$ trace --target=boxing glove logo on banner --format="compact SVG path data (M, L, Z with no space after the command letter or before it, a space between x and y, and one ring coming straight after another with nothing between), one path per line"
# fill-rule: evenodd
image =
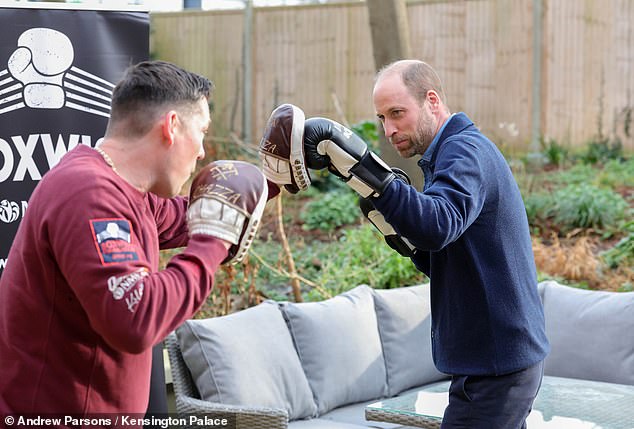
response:
M8 59L6 70L0 70L0 114L26 107L37 109L59 109L66 107L109 118L111 95L115 85L99 77L73 66L74 50L71 41L64 33L48 28L31 28L20 35L17 41L17 48Z

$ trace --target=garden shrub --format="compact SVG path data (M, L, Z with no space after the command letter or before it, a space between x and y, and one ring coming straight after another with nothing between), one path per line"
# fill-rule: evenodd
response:
M620 240L615 246L608 250L601 253L601 255L606 263L611 268L615 268L619 266L630 266L634 265L634 221L629 221L624 226L624 231L628 234Z
M549 164L554 165L560 167L565 164L569 157L569 150L565 147L558 143L556 140L552 139L544 140L546 139L540 139L541 152L543 156Z
M360 284L367 284L375 288L392 288L416 284L426 281L426 276L417 270L409 258L403 257L389 247L385 242L382 235L370 223L365 223L357 227L346 229L338 240L326 243L321 248L319 253L320 269L312 280L321 285L334 295L344 292ZM320 300L324 298L318 291L312 290L307 297L311 300Z
M582 154L580 158L583 163L590 164L604 163L610 160L621 159L623 156L623 147L621 142L618 138L611 140L605 137L603 137L596 140L588 142L586 151Z
M341 226L353 224L358 222L360 214L357 194L347 189L343 189L323 193L305 205L299 216L304 223L303 228L307 230L319 229L325 231L330 232Z
M597 231L608 231L618 229L619 222L623 220L629 206L625 200L617 193L611 190L584 183L576 185L570 185L555 191L553 195L554 201L553 209L555 222L562 232L568 232L576 228L591 228Z

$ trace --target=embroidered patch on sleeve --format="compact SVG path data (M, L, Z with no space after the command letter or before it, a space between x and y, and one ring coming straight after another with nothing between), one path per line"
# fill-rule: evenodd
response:
M93 234L94 242L103 265L127 262L139 260L136 246L131 243L132 230L130 222L126 219L92 219L90 223Z

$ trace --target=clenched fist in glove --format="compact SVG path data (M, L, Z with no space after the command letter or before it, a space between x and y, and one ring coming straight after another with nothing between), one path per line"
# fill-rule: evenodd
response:
M368 198L360 197L359 204L361 210L363 214L382 234L387 244L393 249L403 256L408 257L412 257L417 249L405 238L400 236L394 229L385 219L383 215L377 210ZM392 168L398 179L402 180L408 184L411 184L410 180L405 172L396 168Z
M307 188L312 183L305 165L303 140L305 116L301 109L291 104L282 104L273 111L267 123L264 134L260 142L259 153L263 172L270 181L280 186L284 186L289 192L294 193Z
M231 243L228 256L222 263L238 263L244 258L255 236L267 200L268 190L266 178L259 168L246 162L238 161L213 161L200 171L194 179L191 186L187 216L190 235L197 234L203 234L216 237Z
M368 150L366 143L349 129L334 121L324 118L311 118L305 121L304 136L304 147L307 167L314 169L322 169L328 167L330 171L342 178L348 185L363 197L376 197L382 193L395 177L389 166L375 154Z

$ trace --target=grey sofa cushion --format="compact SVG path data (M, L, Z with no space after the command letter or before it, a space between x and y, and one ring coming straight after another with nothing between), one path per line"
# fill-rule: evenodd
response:
M387 391L385 366L382 353L371 289L367 286L359 286L345 293L321 302L307 303L286 303L281 306L298 352L301 363L313 393L318 411L320 415L332 409L346 404L369 400L384 396Z
M624 333L634 333L634 292L623 293L581 290L561 285L551 281L543 283L544 293L544 305L547 336L551 344L551 352L545 361L545 375L578 378L634 385L634 341Z
M286 409L291 420L315 415L316 408L308 382L302 369L288 330L277 303L267 301L255 307L226 316L202 320L190 320L176 330L184 359L193 377L202 399L223 404L258 406Z
M386 366L388 386L388 395L393 396L413 386L418 386L448 377L437 370L433 362L431 347L431 319L429 289L429 284L424 285L374 291L375 305L380 335Z

